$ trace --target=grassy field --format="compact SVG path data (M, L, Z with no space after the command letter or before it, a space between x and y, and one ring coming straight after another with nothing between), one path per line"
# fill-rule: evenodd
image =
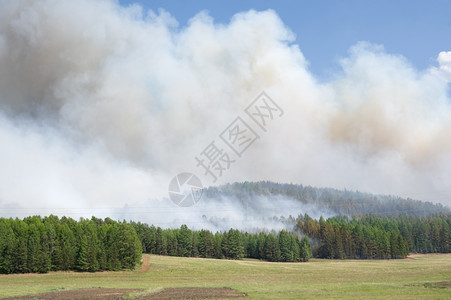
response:
M0 275L0 298L5 297L91 287L118 288L137 288L157 291L167 287L230 287L240 292L247 293L250 298L263 299L316 298L375 298L380 297L396 299L451 299L451 255L415 255L403 260L382 260L368 261L346 260L313 260L307 263L272 263L253 260L238 261L157 256L151 255L150 260L150 268L147 272L131 271L92 273L58 272L43 274Z

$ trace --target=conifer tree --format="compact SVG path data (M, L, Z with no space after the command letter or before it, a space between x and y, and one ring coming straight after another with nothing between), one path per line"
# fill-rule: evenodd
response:
M76 266L77 270L82 271L88 271L89 267L88 260L88 243L87 238L84 234L81 238L76 260Z
M312 256L312 252L310 243L307 237L305 236L304 236L301 241L300 246L300 255L301 261L305 262L309 261Z

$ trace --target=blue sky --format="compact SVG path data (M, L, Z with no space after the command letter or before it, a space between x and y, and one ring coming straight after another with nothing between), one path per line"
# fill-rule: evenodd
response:
M346 1L332 1L328 0L310 1L255 1L165 1L161 0L149 1L119 0L121 5L125 6L135 3L140 4L145 10L163 8L176 18L182 28L190 18L202 10L207 10L217 23L227 23L234 14L252 9L259 10L274 9L282 20L296 35L295 43L299 45L304 55L310 63L310 70L320 78L326 78L338 69L338 59L347 55L348 48L360 41L383 45L387 53L404 55L417 69L422 70L436 64L436 58L439 51L451 51L451 40L450 36L451 28L451 1L438 0L428 1L358 1L354 0Z

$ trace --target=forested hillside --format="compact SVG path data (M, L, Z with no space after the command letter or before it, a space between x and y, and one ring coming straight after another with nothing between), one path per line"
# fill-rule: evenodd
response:
M28 217L24 219L0 218L0 273L21 273L36 272L43 273L53 270L95 271L133 269L140 261L142 252L162 255L227 259L253 258L277 262L294 262L307 261L312 257L336 259L350 258L355 259L377 259L404 258L410 253L451 253L451 212L441 205L389 196L377 196L364 193L268 182L244 182L209 188L203 191L206 199L226 197L234 204L246 214L252 214L265 209L257 199L275 199L277 205L283 197L303 204L289 210L292 216L288 218L276 215L275 211L268 211L275 221L284 226L287 230L275 231L270 228L255 230L251 233L228 227L215 232L204 229L196 231L183 224L180 228L162 228L138 222L120 222L107 218L103 220L94 217L77 221L65 217L59 218L52 215L42 218L38 216ZM328 212L333 212L334 217L314 219L301 210L308 206L315 206Z
M450 209L440 204L437 204L393 196L381 195L375 195L356 191L340 190L329 188L318 188L307 186L292 184L283 184L266 181L259 182L248 182L228 184L217 187L210 187L204 190L204 194L205 198L216 198L227 197L238 200L242 206L252 206L253 199L257 196L285 196L296 200L303 204L315 206L320 210L324 210L337 215L346 215L350 216L372 214L383 216L396 216L405 214L419 216L427 216L438 213L450 212Z
M49 216L44 218L35 216L25 218L24 220L0 218L0 273L44 273L49 271L66 270L89 271L132 269L140 262L142 251L141 243L133 227L125 222L117 222L107 218L103 220L94 217L90 220L84 219L77 221L64 217Z

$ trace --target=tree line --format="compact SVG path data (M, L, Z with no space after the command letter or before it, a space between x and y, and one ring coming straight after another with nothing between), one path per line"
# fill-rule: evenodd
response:
M165 229L139 222L114 221L109 218L103 220L94 217L77 221L65 217L59 218L53 215L42 218L38 216L28 217L24 219L0 218L0 273L26 273L31 272L42 273L61 270L93 271L132 269L139 263L143 252L152 254L187 257L198 257L224 259L235 259L252 258L276 262L293 262L308 261L311 257L335 259L377 259L404 258L410 253L451 253L451 214L446 214L424 217L406 215L395 217L383 217L371 215L351 218L344 216L315 220L306 214L298 217L296 227L289 231L250 233L232 229L227 231L214 233L205 229L194 231L183 225L177 229Z
M337 216L326 220L322 217L318 220L314 220L307 215L298 219L297 229L309 236L313 244L313 253L315 257L341 259L346 258L371 259L404 258L410 253L451 253L451 215L445 214L436 216L424 217L404 215L396 218L392 217L367 216L349 219L345 216Z
M300 239L299 235L294 232L290 232L283 230L277 233L252 233L242 232L236 229L231 229L226 232L220 232L212 233L211 231L203 229L199 231L194 231L183 225L178 229L163 229L159 227L149 226L148 224L131 222L142 242L143 251L146 253L162 255L189 257L215 258L220 259L234 259L253 258L277 262L293 262L308 261L312 255L310 243L307 237Z
M97 271L131 269L141 262L142 253L176 256L233 259L254 258L277 262L285 262L308 261L312 256L311 246L307 237L300 238L299 234L283 230L277 233L244 233L233 228L226 232L213 233L208 230L193 231L183 224L179 229L164 229L138 222L117 222L109 218L103 219L96 218L75 220L65 217L60 218L51 215L47 217L33 216L22 219L0 218L0 274L19 273L45 273L49 271L69 270L93 272Z
M78 221L65 217L59 218L53 215L43 218L39 216L28 217L24 219L0 218L0 273L6 274L13 273L43 273L61 270L93 271L132 269L141 261L142 251L141 242L133 227L127 223L114 221L108 218L104 220L93 217L89 220L83 218Z
M208 198L217 198L226 197L244 204L252 202L255 196L284 196L295 199L301 203L313 205L320 210L329 211L337 215L347 215L352 216L357 215L376 214L382 216L395 216L406 214L420 216L429 216L433 214L444 213L449 213L450 209L438 203L427 202L394 196L386 195L376 195L357 191L343 190L339 190L331 188L319 188L297 184L290 184L276 183L268 181L262 181L258 182L241 182L231 183L216 187L210 187L203 190L203 197Z

